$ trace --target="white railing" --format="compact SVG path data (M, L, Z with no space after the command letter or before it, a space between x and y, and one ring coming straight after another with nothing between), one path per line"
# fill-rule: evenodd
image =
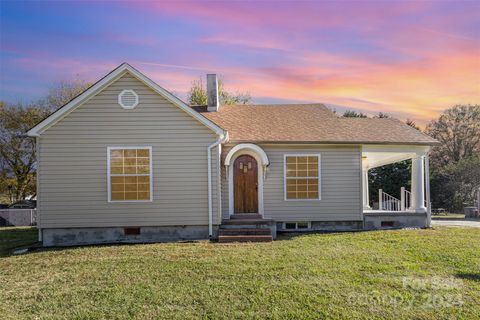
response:
M381 189L379 189L379 210L390 211L410 211L414 210L413 197L411 192L405 189L405 187L401 187L400 200L386 193ZM424 204L428 209L428 204L425 199Z
M410 210L412 207L412 193L409 191L404 188L406 187L401 187L401 211Z
M381 189L379 189L379 210L390 211L401 211L401 201L398 199L386 193Z
M36 225L37 221L37 214L36 209L0 209L0 226L31 226Z

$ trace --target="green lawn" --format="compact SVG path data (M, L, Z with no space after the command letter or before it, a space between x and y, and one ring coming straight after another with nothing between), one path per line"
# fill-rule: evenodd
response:
M0 258L0 312L2 319L34 318L127 319L177 318L182 319L208 318L212 319L263 318L280 319L304 318L421 319L455 318L474 319L480 317L480 229L452 228L438 228L429 230L412 230L319 234L284 237L272 243L256 244L219 244L206 242L85 247L35 251L21 256L5 256ZM12 247L14 237L24 238L26 243L34 240L34 231L0 229L0 242L3 249Z
M26 247L33 245L38 241L38 235L36 229L29 227L2 227L0 230L0 257L4 256L10 253L12 249Z

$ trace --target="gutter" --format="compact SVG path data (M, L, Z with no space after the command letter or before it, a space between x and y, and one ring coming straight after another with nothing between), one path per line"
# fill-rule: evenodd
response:
M228 132L224 132L226 133L220 135L217 141L207 147L207 161L208 169L207 167L208 177L208 225L209 239L213 239L213 206L212 201L213 203L212 194L212 181L211 154L211 150L220 144L225 143L228 139Z
M273 145L347 145L351 146L364 145L380 145L409 146L434 146L441 145L441 142L437 141L426 142L399 142L377 141L337 141L333 140L317 141L310 141L280 140L276 141L268 140L229 140L230 143L234 144L247 143Z

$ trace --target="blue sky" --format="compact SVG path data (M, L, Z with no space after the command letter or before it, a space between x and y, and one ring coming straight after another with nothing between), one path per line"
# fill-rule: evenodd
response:
M372 114L382 110L403 119L410 118L424 123L446 108L456 103L479 103L480 94L480 1L421 1L264 2L165 1L159 2L125 1L117 2L39 1L35 2L0 1L0 99L10 102L27 102L44 96L50 87L62 80L76 79L95 81L125 60L167 89L184 98L192 81L210 72L219 73L229 89L250 92L256 102L321 102L359 110Z

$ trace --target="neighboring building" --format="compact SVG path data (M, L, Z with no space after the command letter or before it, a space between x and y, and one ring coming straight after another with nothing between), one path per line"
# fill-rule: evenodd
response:
M321 104L287 105L219 106L216 75L208 75L209 106L189 106L129 65L122 64L83 93L33 128L27 134L37 137L38 171L38 223L40 236L45 246L111 242L159 241L185 239L218 238L222 241L247 240L269 241L278 231L323 230L354 230L404 226L427 227L430 223L425 200L428 183L424 168L430 146L437 143L434 139L394 119L340 118ZM412 192L402 189L402 199L395 199L381 192L380 210L370 210L368 198L368 169L406 159L413 159Z
M11 209L35 209L36 207L36 200L21 200L14 203L7 208Z

